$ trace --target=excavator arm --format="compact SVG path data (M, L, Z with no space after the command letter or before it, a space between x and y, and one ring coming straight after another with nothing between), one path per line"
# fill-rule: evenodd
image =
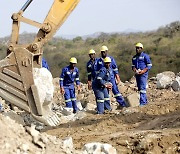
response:
M39 23L23 17L23 13L27 8L33 0L27 0L27 1L18 13L14 13L12 16L13 23L12 27L12 31L11 40L8 47L7 52L7 57L0 61L0 96L12 104L32 114L34 118L41 122L51 126L55 126L59 124L59 118L55 113L51 111L49 103L40 102L40 100L37 87L34 83L33 72L33 68L41 68L42 57L43 51L43 45L52 38L55 33L58 29L63 23L76 6L80 0L55 0L50 9L43 23ZM19 39L19 31L21 22L40 28L33 42L29 44L19 44L18 37Z

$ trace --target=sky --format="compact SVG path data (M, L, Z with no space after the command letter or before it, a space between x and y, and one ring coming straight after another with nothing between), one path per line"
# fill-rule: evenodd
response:
M113 32L136 31L148 31L155 30L162 26L169 24L175 21L180 21L180 0L80 0L80 2L59 30L57 31L56 36L67 35L75 35L82 36L92 34L98 32L103 32L108 33ZM26 1L27 0L1 0L0 11L0 37L7 36L11 34L12 24L11 15L16 12L18 12ZM48 12L54 0L34 0L24 13L23 16L31 19L38 22L42 23ZM30 26L26 24L21 24L20 33L25 32L36 32L39 30L37 28Z

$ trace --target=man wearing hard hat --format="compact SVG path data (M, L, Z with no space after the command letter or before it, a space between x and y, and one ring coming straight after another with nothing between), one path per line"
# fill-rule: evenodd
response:
M89 90L92 89L92 82L94 79L96 75L97 65L97 60L98 60L95 56L96 53L95 50L91 49L89 52L89 55L90 59L87 63L86 67L88 76L88 88Z
M111 75L112 91L115 97L117 102L119 103L121 107L126 107L126 104L122 95L119 90L117 85L120 83L120 79L118 71L117 65L114 58L110 56L109 56L111 60L110 68L114 71L113 72ZM99 71L104 65L104 59L108 56L107 53L108 55L108 50L107 46L102 46L101 49L101 58L98 59L97 64L97 71Z
M138 43L135 45L136 49L136 54L137 55L133 56L132 61L132 69L135 73L136 80L138 89L139 92L140 90L140 106L142 106L146 104L147 104L146 88L148 76L148 73L152 66L152 65L149 55L143 52L143 45L142 43Z
M60 76L60 90L63 95L64 95L66 106L68 108L73 108L73 113L76 113L78 110L77 104L76 103L75 89L74 84L75 81L77 86L78 92L80 92L80 85L79 76L79 72L77 67L75 67L77 63L77 59L74 57L72 57L69 62L70 62L70 65L63 68L62 71L61 75Z
M101 68L92 83L92 87L96 98L97 110L97 114L103 114L105 109L106 110L112 111L111 110L109 94L109 90L113 89L112 88L112 85L110 81L111 81L111 75L113 72L111 68L110 69L111 59L110 57L106 57L104 60L104 67Z

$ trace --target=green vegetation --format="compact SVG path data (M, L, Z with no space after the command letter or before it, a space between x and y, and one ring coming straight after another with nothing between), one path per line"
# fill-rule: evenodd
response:
M120 76L122 81L129 80L133 76L133 72L131 70L131 61L132 57L135 53L135 49L134 44L138 42L143 42L145 52L149 54L152 60L153 66L150 72L150 76L154 76L158 73L165 71L172 71L176 73L180 71L180 22L174 22L166 26L160 28L156 31L143 33L118 34L111 34L101 33L100 37L94 38L88 38L84 40L78 36L72 40L68 40L57 38L55 38L51 41L46 44L44 48L44 56L47 60L54 78L55 77L59 76L63 67L69 64L69 59L73 56L77 58L78 62L77 66L80 71L80 78L81 82L86 82L87 78L86 71L86 64L89 59L88 52L92 47L96 52L96 56L99 57L100 55L100 47L105 44L109 49L109 55L115 57L119 70ZM4 53L5 45L0 45L0 51Z

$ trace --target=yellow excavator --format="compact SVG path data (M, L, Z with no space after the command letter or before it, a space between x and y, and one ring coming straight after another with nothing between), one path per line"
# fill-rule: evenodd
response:
M42 62L42 58L43 50L42 48L45 43L50 40L58 29L63 23L79 2L79 0L54 0L54 1L43 23L39 23L30 19L23 17L23 14L27 8L33 0L28 0L23 6L18 13L14 13L12 16L13 23L12 26L12 31L11 38L10 42L8 46L7 53L8 53L6 57L0 61L0 97L1 97L10 103L30 113L37 120L47 125L51 126L55 126L59 125L60 121L58 116L53 112L52 112L50 107L48 103L41 102L39 97L37 87L34 83L33 74L33 68L41 68ZM40 28L34 40L29 44L19 44L18 40L19 36L19 31L21 22Z

